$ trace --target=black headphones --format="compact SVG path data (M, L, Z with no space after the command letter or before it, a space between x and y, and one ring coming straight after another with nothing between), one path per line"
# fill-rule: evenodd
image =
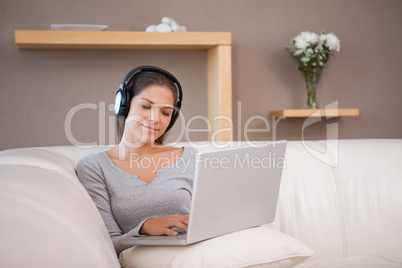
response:
M148 66L140 66L132 70L125 76L123 81L120 86L115 96L115 100L114 111L116 117L122 116L127 117L130 107L131 100L132 96L127 88L127 84L134 75L140 72L146 72L144 71L152 72L156 72L160 73L164 75L173 81L176 85L178 89L178 100L174 108L171 116L171 120L166 130L166 133L172 127L179 116L183 95L181 86L179 82L172 74L165 70L158 67L152 66Z

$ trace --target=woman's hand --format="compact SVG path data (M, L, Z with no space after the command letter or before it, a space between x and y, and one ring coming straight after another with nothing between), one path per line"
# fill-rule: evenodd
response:
M178 228L187 231L189 215L172 215L168 216L159 218L152 218L147 220L142 226L139 232L140 234L157 235L166 235L175 236L179 234L170 228Z

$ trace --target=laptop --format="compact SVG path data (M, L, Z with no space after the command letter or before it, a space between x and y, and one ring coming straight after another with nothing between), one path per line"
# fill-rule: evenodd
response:
M198 152L193 189L193 193L187 232L174 236L149 236L133 237L124 239L123 244L128 245L186 245L234 232L274 222L276 210L282 172L285 162L286 141L278 141L276 142L260 142L240 147Z

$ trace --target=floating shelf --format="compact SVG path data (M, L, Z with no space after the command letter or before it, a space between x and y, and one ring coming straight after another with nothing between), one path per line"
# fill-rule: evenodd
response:
M355 108L352 108L348 109L287 109L275 111L270 112L271 117L279 117L294 118L317 117L354 117L359 116L359 109Z
M81 49L104 50L207 50L208 118L211 123L211 130L209 133L209 139L214 139L214 141L231 141L233 129L227 119L217 120L216 118L232 117L232 86L231 53L231 32L180 32L160 33L121 31L60 31L38 30L15 30L15 43L21 49L53 49L76 50ZM218 131L222 129L230 131Z
M59 31L37 30L15 30L15 42L20 49L92 49L127 50L131 49L136 50L149 50L153 49L162 50L207 50L217 46L226 45L231 46L231 32L172 32L168 33L117 31Z

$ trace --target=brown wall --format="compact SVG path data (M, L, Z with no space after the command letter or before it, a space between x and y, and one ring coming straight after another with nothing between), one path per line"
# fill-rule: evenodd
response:
M66 1L41 0L31 1L1 0L0 8L0 149L31 146L60 145L71 144L65 133L65 118L76 105L93 104L97 109L87 108L76 113L72 120L72 132L75 138L82 142L108 143L110 134L101 127L107 128L114 123L113 114L108 108L122 79L131 68L143 64L157 65L174 73L181 82L185 92L183 110L186 121L195 115L206 116L206 51L49 51L19 50L14 43L14 29L49 29L51 24L73 23L90 24L108 24L108 31L143 31L147 25L158 23L163 16L169 16L186 25L189 31L232 31L233 119L236 139L244 139L243 131L246 121L253 116L265 117L270 123L270 132L249 134L248 138L256 140L284 139L293 140L301 138L304 119L288 119L279 121L273 133L273 123L269 116L270 111L285 108L304 108L306 99L303 81L294 61L281 47L290 44L290 39L305 30L318 32L324 29L337 35L341 42L341 51L331 58L322 78L319 94L321 107L336 101L340 108L360 108L361 115L357 117L325 120L310 126L304 130L304 139L325 139L327 123L338 123L339 138L347 139L368 138L402 138L402 78L402 26L402 1L398 0L249 0L209 0L205 1L191 0L108 1L104 0ZM264 121L255 119L248 128L265 129ZM207 135L194 133L189 137L193 140L205 140ZM204 124L195 124L190 126L203 128Z

